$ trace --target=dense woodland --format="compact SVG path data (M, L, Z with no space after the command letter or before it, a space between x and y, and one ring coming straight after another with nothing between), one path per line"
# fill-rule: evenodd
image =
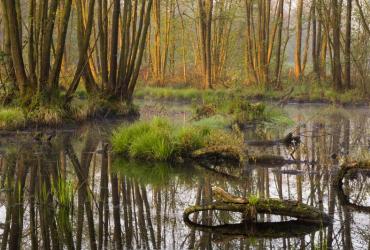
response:
M131 103L136 85L170 86L177 85L208 89L256 86L265 89L285 89L302 84L332 88L337 92L346 92L368 94L370 76L369 71L370 3L364 0L243 0L211 0L140 0L131 1L109 0L1 0L0 33L0 80L2 105L19 105L32 111L45 107L57 107L63 110L72 110L76 92L86 92L89 98L99 99L101 103Z

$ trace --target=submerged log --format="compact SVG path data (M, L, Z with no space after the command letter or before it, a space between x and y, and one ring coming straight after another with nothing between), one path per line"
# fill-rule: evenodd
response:
M203 148L192 152L191 157L196 160L202 160L216 162L224 161L228 162L237 163L241 163L244 161L245 157L245 153L237 147L233 146L225 145L227 146L215 146Z
M226 192L222 188L216 187L212 189L216 202L206 205L194 206L188 207L185 211L183 217L185 222L190 223L195 223L190 220L189 216L193 213L210 210L215 210L235 212L251 215L251 211L262 214L270 214L293 217L297 219L301 222L308 222L314 224L325 224L330 223L331 219L328 215L318 209L301 203L296 201L273 199L272 198L268 199L259 198L252 201L241 197L234 196Z
M358 172L365 172L370 173L370 161L362 161L358 162L354 162L342 164L339 172L334 180L336 186L338 191L338 197L341 204L353 210L360 212L366 213L370 213L370 206L364 206L356 204L350 202L349 195L345 194L344 190L343 189L343 179L349 174L355 173Z
M270 166L274 167L275 166L277 167L282 166L286 164L290 164L290 161L281 156L267 155L261 155L259 156L255 156L251 157L250 156L248 160L249 164L265 166Z

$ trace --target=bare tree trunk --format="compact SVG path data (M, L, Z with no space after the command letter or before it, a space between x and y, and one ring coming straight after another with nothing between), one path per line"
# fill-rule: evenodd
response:
M332 23L333 37L333 69L332 74L334 86L336 90L341 91L342 89L342 78L341 74L342 74L341 60L340 41L340 31L341 7L337 0L332 0L331 3L332 3L333 13Z
M301 54L302 46L302 26L303 6L303 0L298 0L297 7L296 29L296 38L295 57L295 65L294 70L296 80L300 80L302 76Z
M207 89L212 87L212 67L211 44L212 26L213 4L213 0L198 0L199 21L200 43L201 50L201 54L203 69L202 73L203 75L203 89Z
M352 88L351 87L351 29L352 9L352 0L347 0L347 5L346 22L346 26L345 45L345 53L344 51L345 57L345 87L348 89Z

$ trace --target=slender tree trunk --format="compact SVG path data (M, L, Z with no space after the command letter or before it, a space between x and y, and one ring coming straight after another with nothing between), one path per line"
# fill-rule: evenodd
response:
M351 29L352 9L352 0L347 0L347 5L346 22L346 26L345 45L345 53L344 51L345 57L345 87L348 89L352 88L351 87Z
M302 46L302 26L303 6L303 0L298 0L297 7L296 27L296 38L295 57L295 65L294 70L296 80L300 80L302 76L301 54Z
M340 5L337 0L332 0L333 16L332 20L333 40L333 69L332 74L334 86L336 90L341 91L342 89L342 72L341 61L340 40L340 29L341 21L340 23L341 17L341 9Z

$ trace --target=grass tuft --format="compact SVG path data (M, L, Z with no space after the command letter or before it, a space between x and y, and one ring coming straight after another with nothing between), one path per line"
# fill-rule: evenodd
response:
M25 118L23 113L21 109L17 108L7 107L9 108L0 108L0 129L17 129L25 125Z
M138 159L162 161L170 161L180 157L187 157L194 151L204 147L215 146L220 146L231 145L237 148L243 148L244 142L243 136L235 131L228 131L203 125L202 126L190 124L183 127L177 127L170 124L168 120L159 118L155 118L148 122L138 122L128 126L123 126L119 128L114 132L111 140L113 148L116 153L123 154L131 158Z

